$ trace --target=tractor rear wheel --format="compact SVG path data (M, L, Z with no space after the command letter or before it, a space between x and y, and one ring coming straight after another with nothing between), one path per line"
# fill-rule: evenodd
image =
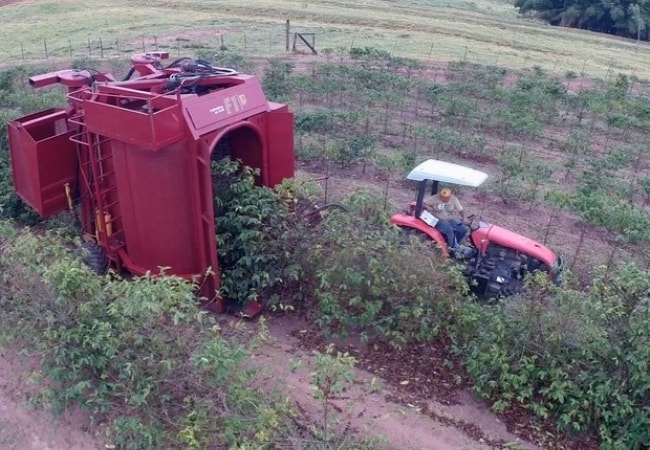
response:
M438 260L447 258L439 244L424 233L415 229L407 227L400 227L401 231L401 239L403 243L407 245L425 249L433 256Z
M99 275L104 275L108 272L109 262L103 248L96 244L91 242L82 244L82 260L92 271Z

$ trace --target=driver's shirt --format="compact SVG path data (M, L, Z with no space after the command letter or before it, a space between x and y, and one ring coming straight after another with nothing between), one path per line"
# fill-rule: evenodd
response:
M439 194L434 194L431 198L426 204L431 208L431 212L437 217L442 220L446 220L451 218L454 212L459 212L463 210L461 205L457 198L452 194L446 203L440 199Z

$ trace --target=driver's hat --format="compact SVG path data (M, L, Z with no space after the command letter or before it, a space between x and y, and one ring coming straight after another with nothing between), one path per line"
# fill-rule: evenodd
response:
M452 192L450 188L445 187L445 188L442 189L439 194L440 199L444 202L446 202L450 199Z

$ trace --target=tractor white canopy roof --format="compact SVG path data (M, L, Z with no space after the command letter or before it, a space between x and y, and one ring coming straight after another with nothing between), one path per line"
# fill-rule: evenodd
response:
M430 180L459 185L474 187L478 187L487 179L488 175L484 172L457 164L433 159L430 159L423 162L416 167L408 174L407 179L417 181Z

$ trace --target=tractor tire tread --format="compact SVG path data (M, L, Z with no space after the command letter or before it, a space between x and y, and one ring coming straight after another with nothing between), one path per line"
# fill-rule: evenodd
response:
M104 275L108 272L109 266L109 261L103 248L94 243L84 243L82 246L84 263L94 272L99 275Z

